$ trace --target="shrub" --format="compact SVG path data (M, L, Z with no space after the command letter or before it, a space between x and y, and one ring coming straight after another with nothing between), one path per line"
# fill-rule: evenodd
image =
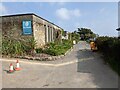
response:
M112 68L113 69L117 72L118 72L119 76L120 74L120 70L117 69L120 68L120 54L119 56L120 50L120 40L118 38L110 37L99 37L96 39L96 43L99 51L103 53L105 62L109 64Z
M47 44L48 48L44 48L46 49L42 52L55 56L62 55L66 53L66 51L72 47L72 42L68 40L63 40L62 43L59 44L55 43L51 43Z
M22 40L18 39L20 40L16 39L10 38L12 39L8 38L6 38L2 40L2 54L4 55L8 55L12 56L19 55L31 54L31 52L33 52L35 44L35 41L32 39L27 39L26 41Z
M43 52L42 48L37 48L39 49L35 49L36 53L43 53Z

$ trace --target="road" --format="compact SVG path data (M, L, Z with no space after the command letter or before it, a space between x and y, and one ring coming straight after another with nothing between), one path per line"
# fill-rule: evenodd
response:
M70 52L64 57L55 61L31 61L19 59L22 70L21 71L17 71L11 74L7 74L6 71L7 70L9 69L9 64L12 63L15 65L15 59L1 59L3 68L2 69L2 87L5 88L117 88L118 86L118 77L116 73L107 65L106 65L102 59L100 54L91 51L89 45L85 42L81 41L81 42L74 46L73 50Z

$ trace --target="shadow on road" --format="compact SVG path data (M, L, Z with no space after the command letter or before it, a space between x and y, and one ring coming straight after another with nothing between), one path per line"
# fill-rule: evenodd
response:
M101 58L96 52L92 52L91 50L87 49L82 49L84 50L79 50L77 53L78 62L77 65L77 72L84 74L88 74L90 77L92 81L97 87L102 88L117 88L118 86L118 78L117 74L113 71L112 70L109 66L104 64L104 62ZM86 58L86 60L81 60L82 58ZM90 81L89 83L91 83Z
M2 70L8 74L12 74L14 71L13 72L9 72L9 70Z

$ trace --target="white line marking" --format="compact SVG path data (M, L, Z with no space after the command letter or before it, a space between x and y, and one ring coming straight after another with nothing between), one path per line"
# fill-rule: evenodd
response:
M20 63L32 64L39 65L50 66L54 66L54 64L41 63L37 62L39 63L33 62L20 61ZM3 59L0 61L12 62L16 62L16 60L8 60L4 59L3 61Z
M75 63L84 61L94 59L94 57L89 57L91 58L84 58L77 60L72 61L59 64L53 64L43 63L37 62L39 63L35 62L32 62L20 61L20 63L33 64L38 65L49 66L58 67L67 65ZM2 61L6 61L6 62L10 61L11 62L16 62L16 60L12 60L0 59Z
M84 61L93 59L95 58L91 57L89 58L83 58L79 60L76 60L64 63L60 64L56 64L56 67L67 65L75 63Z

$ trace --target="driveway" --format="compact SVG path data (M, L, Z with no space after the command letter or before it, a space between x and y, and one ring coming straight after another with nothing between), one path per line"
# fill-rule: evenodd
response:
M70 52L64 57L55 61L39 61L41 62L35 61L30 61L23 59L25 60L19 59L22 70L21 71L17 71L11 74L7 74L6 71L7 70L9 69L9 64L12 62L15 66L15 59L1 59L3 68L2 69L2 87L5 88L117 88L118 86L118 77L116 73L107 65L106 65L102 59L100 54L91 51L89 46L90 45L83 41L80 42L74 46L73 50Z

